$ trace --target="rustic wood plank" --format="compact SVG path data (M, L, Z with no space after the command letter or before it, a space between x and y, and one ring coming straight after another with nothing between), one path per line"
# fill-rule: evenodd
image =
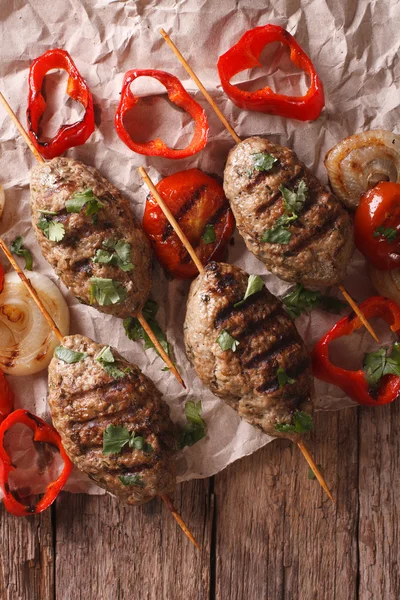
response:
M187 540L159 499L141 507L131 507L123 505L110 496L98 497L79 495L64 495L57 502L56 533L56 597L78 600L129 600L136 598L147 600L173 599L178 600L209 600L209 559L213 510L209 480L203 480L184 484L176 489L175 505L202 547L201 553Z
M398 560L400 552L399 517L400 473L400 406L398 401L391 405L361 410L359 431L360 445L359 470L360 505L359 534L360 577L359 596L360 600L398 600L400 593L400 578Z
M316 433L308 442L331 487L337 502L334 506L318 486L317 481L308 481L308 468L297 448L285 440L276 441L254 455L236 463L215 477L216 543L217 554L215 580L217 600L288 600L292 598L299 600L325 599L352 600L356 598L357 580L358 449L357 436L357 409L350 409L336 413L318 413L316 417Z
M0 511L0 553L1 559L0 596L1 600L54 600L54 563L53 540L51 517L51 510L47 511L41 515L27 518L19 518L9 515L2 505Z

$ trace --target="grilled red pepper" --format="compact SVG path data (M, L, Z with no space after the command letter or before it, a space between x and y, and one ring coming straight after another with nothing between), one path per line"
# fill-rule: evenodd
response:
M207 142L209 128L206 114L204 110L188 93L184 88L178 78L166 72L157 70L131 70L126 73L123 82L120 102L115 117L115 126L120 139L132 150L140 154L151 156L161 156L165 158L176 159L185 158L195 154L204 148ZM173 149L167 146L161 139L157 138L146 143L140 143L132 140L124 125L124 115L137 104L139 98L133 94L130 88L131 83L136 79L143 76L155 78L163 84L167 91L170 100L190 114L195 123L195 131L191 142L185 149Z
M93 102L91 93L85 81L81 76L68 52L57 48L49 50L34 60L30 68L29 77L29 90L27 114L28 131L33 143L37 149L45 158L49 159L60 156L69 148L84 144L93 132L95 127ZM85 113L83 119L74 123L61 126L55 136L49 141L40 141L39 128L40 120L46 108L46 102L41 92L44 77L51 69L64 69L69 75L66 93L73 99L81 103L85 109Z
M0 484L3 494L3 503L8 512L16 516L27 516L42 512L52 504L64 486L72 470L73 465L62 446L60 435L55 429L40 418L23 409L18 409L10 414L3 422L0 426ZM48 443L57 447L64 462L64 467L58 478L47 486L46 490L43 496L36 505L25 505L18 501L12 493L9 486L8 480L10 472L16 468L12 463L10 458L4 447L4 435L14 424L23 424L29 427L34 433L33 440L36 442Z
M3 372L0 370L0 424L13 409L14 399L14 395L12 390Z
M221 260L234 228L234 219L221 184L215 179L196 169L191 169L176 173L161 180L156 187L167 205L179 223L183 231L188 238L201 262L205 264L211 260ZM143 228L151 240L157 257L163 268L175 277L183 279L194 278L198 273L197 269L178 237L169 224L164 214L151 194L147 199L143 222Z
M218 71L222 86L226 94L238 107L250 110L262 112L305 121L317 119L324 105L324 93L322 83L310 59L290 33L279 26L270 24L247 31L234 46L218 59ZM276 93L268 86L254 92L244 91L229 82L237 74L245 70L261 65L259 58L264 47L271 42L280 42L290 48L290 60L299 68L310 76L310 86L305 96L289 96Z
M378 389L371 389L367 381L364 370L350 371L334 365L329 358L329 344L334 340L350 334L363 326L360 319L352 313L352 314L340 320L316 345L312 353L313 369L315 377L323 381L336 385L341 389L352 399L362 405L373 406L386 404L394 401L400 394L400 376L388 374L382 377ZM379 296L373 296L359 306L366 318L379 317L386 321L394 333L400 337L400 309L392 300Z
M390 270L400 267L400 183L381 182L362 196L356 213L354 225L354 234L356 246L365 257L376 267L381 270Z

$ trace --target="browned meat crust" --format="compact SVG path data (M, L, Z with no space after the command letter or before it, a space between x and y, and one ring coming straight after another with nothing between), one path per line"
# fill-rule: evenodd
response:
M238 229L250 251L265 264L270 271L282 279L307 285L324 286L338 284L343 280L348 263L354 250L352 219L335 196L307 169L292 150L272 143L260 137L251 137L238 144L230 151L224 173L224 189L235 217ZM273 227L277 219L284 211L282 195L279 189L281 185L295 191L301 179L305 181L308 191L306 203L298 219L290 224L291 240L287 245L276 244L261 241L264 232ZM265 171L254 170L253 154L266 152L278 159L271 170Z
M36 236L46 259L53 267L63 282L82 303L90 304L90 277L96 277L117 280L126 288L127 296L123 302L107 306L100 306L94 300L93 305L100 311L123 318L134 315L143 307L151 288L151 249L147 238L132 213L128 202L117 189L95 169L73 159L60 157L43 164L36 165L31 172L31 202L32 220ZM102 248L102 243L110 238L127 241L131 246L130 259L135 268L131 271L125 272L115 265L93 263L93 259L97 250ZM78 213L66 213L65 202L75 194L90 190L105 206L98 211L97 222L93 223L92 216L87 216L85 207ZM63 240L57 243L49 240L36 225L41 216L38 209L58 212L54 220L62 222L66 232Z
M68 364L54 357L49 365L49 402L54 425L60 434L65 450L78 469L88 474L91 479L124 502L131 504L142 504L156 496L171 493L175 486L175 462L176 440L174 427L169 415L169 408L152 382L138 368L121 357L115 349L111 350L120 370L130 369L124 378L115 379L109 375L95 358L104 347L81 335L74 335L63 338L62 345L77 352L87 352L88 358L74 364ZM103 433L109 424L122 425L135 435L144 437L146 443L151 445L152 452L124 447L120 454L105 456L102 451ZM143 487L136 485L123 485L119 476L140 474Z
M205 267L205 272L192 283L189 296L184 331L187 355L202 382L216 395L223 399L246 420L271 435L279 435L273 426L277 423L290 422L293 413L298 410L312 413L314 390L310 358L293 322L284 310L280 301L265 288L250 297L239 307L233 306L244 297L249 275L234 265L212 262ZM240 342L236 352L222 350L217 340L223 329ZM296 380L294 384L280 387L277 378L278 367L283 368L288 376Z

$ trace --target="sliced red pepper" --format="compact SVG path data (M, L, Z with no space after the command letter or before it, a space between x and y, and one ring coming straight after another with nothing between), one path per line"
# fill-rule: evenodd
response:
M211 260L221 260L234 228L234 219L221 184L215 179L197 169L190 169L176 173L161 180L156 187L167 205L179 223L183 231L188 238L201 262L205 264ZM164 214L151 194L147 199L143 222L143 228L151 240L158 259L162 266L172 275L177 278L186 279L194 278L198 273L197 269L178 237L169 224ZM215 241L209 242L210 238L215 236Z
M54 428L38 417L26 410L18 409L10 414L3 422L0 426L0 484L3 494L3 502L7 511L16 516L27 516L42 512L52 504L66 483L72 470L73 466L62 445L60 436ZM8 481L10 472L16 468L12 463L10 458L4 447L4 435L14 424L23 424L30 428L34 433L33 440L36 442L48 443L54 445L59 451L64 462L64 467L58 478L47 486L46 490L43 496L36 505L26 505L19 502L11 492Z
M115 117L115 126L120 139L132 150L140 154L151 156L161 156L165 158L176 159L186 158L195 154L204 148L207 142L209 127L205 111L186 91L178 78L166 72L157 70L131 70L126 73L123 82L120 102ZM169 147L159 138L143 143L135 142L124 127L124 115L137 104L139 98L133 94L130 88L131 83L136 79L143 76L155 78L163 84L167 91L170 100L190 114L195 123L195 131L191 142L185 149L174 149Z
M13 409L14 401L14 395L12 390L3 372L0 370L0 423L10 414Z
M354 224L354 234L356 246L365 257L376 267L381 270L390 270L400 267L400 183L381 182L362 196L357 209Z
M341 337L350 335L363 326L360 319L352 313L352 314L340 320L315 346L312 356L313 372L315 377L321 380L335 385L341 389L352 399L362 405L373 406L386 404L395 401L400 395L400 377L395 375L386 375L381 379L378 389L371 390L363 370L350 371L332 364L329 357L329 346L332 341ZM392 300L379 296L373 296L361 304L360 308L366 318L379 317L386 321L394 333L400 337L400 308Z
M219 58L217 67L222 86L229 98L240 108L272 114L304 121L313 120L318 118L324 105L324 93L322 83L310 59L290 33L281 27L276 25L267 24L247 31L235 45ZM268 86L254 92L244 91L229 82L237 74L245 70L261 65L259 58L264 47L273 42L280 42L290 48L290 60L299 68L310 76L310 86L305 96L289 96L276 93Z
M95 127L93 101L91 93L85 81L81 76L68 52L57 48L49 50L34 60L30 68L29 77L29 89L27 115L28 131L33 143L42 156L48 159L60 156L69 148L84 144L93 132ZM48 71L54 69L64 69L69 75L66 93L73 99L81 103L85 109L84 118L74 123L61 126L55 136L49 141L40 141L39 130L40 120L46 108L46 102L41 92L44 78Z

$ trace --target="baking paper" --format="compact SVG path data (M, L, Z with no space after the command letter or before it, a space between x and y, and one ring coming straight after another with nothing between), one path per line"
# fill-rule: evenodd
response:
M50 48L61 47L69 52L94 95L97 129L86 144L67 153L97 168L128 196L135 214L141 218L147 193L136 167L146 165L154 182L171 173L195 166L221 178L227 153L234 143L160 35L160 26L166 29L241 137L258 133L295 150L299 156L325 183L328 179L322 162L326 151L345 136L365 129L380 128L397 131L399 66L398 53L400 3L276 0L273 4L262 0L171 0L154 1L2 0L0 4L0 88L24 124L27 101L27 78L30 62ZM173 420L183 425L185 400L201 398L208 436L178 456L178 481L214 475L236 459L253 452L272 440L246 423L201 385L184 354L182 326L189 283L169 280L155 261L151 297L160 304L158 319L174 349L177 364L188 387L186 393L170 374L162 371L163 364L153 351L144 351L140 343L133 343L125 337L122 321L77 303L42 257L32 231L29 213L29 171L35 160L4 111L0 108L0 182L6 191L6 206L0 229L8 244L19 234L34 254L34 268L57 282L71 309L71 333L82 333L101 343L111 344L152 378L170 406ZM216 66L218 56L231 47L248 29L269 23L279 24L291 32L312 59L325 86L326 106L318 121L306 123L241 110L234 106L221 91ZM161 69L175 74L206 110L210 125L210 139L206 149L188 160L147 159L130 151L119 139L112 124L125 71L135 68ZM166 101L165 90L150 79L137 80L133 89L140 94L156 93L139 104L131 128L136 140L144 140L157 135L173 146L183 147L191 140L192 126L190 117ZM306 89L306 78L292 67L286 50L275 44L262 53L267 69L241 73L234 82L250 81L251 90L268 82L280 90L297 95ZM65 119L75 120L82 107L64 99L65 79L51 73L45 80L50 111L45 120L45 132L51 135ZM49 420L46 371L33 377L10 379L20 407L25 407ZM227 260L263 278L270 290L279 295L292 287L266 272L264 265L247 251L237 231ZM30 447L22 430L12 436L13 457L19 464L20 485L30 480L32 491L44 484L32 462ZM344 283L348 291L360 302L372 293L362 256L355 253ZM309 348L339 317L316 311L309 316L302 315L296 322ZM317 409L338 409L353 403L337 388L317 382ZM68 483L67 490L102 493L76 470ZM359 356L373 343L365 332L353 337L350 356ZM48 481L55 474L47 469Z

